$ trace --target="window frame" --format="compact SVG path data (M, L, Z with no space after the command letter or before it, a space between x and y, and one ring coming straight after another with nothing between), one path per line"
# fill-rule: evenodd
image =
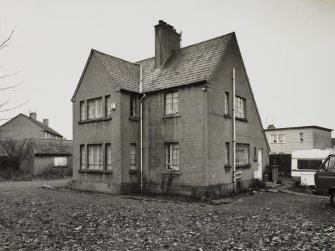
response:
M112 104L111 95L106 95L105 98L105 117L111 117L112 113Z
M94 120L98 119L103 118L104 114L103 113L103 102L102 97L97 97L99 98L95 98L87 100L87 120ZM95 101L98 101L98 105L94 104L95 108L94 110L93 108L94 117L91 117L90 114L90 104Z
M87 152L85 148L86 148L85 144L81 144L80 147L80 168L78 169L82 170L87 169Z
M112 148L111 143L105 143L105 161L104 166L105 170L110 171L112 170ZM109 152L108 150L109 148Z
M103 155L103 145L101 144L87 144L87 169L90 170L104 170ZM90 162L91 158L90 152L90 148L94 148L95 147L100 148L100 151L94 152L93 153L93 161L94 163L96 159L96 163L91 164ZM91 165L93 165L93 168L91 168ZM101 161L101 163L98 162ZM95 155L96 153L96 157Z
M173 91L164 93L164 113L167 117L168 116L174 115L179 113L179 91L177 90L175 91ZM172 106L171 107L168 111L168 104ZM169 103L166 101L169 99L171 99L171 102ZM168 97L171 95L171 98Z
M129 116L133 118L136 118L137 116L137 97L133 95L130 95L130 103L129 114L130 114Z
M87 107L85 105L85 101L80 101L80 121L85 121L87 118Z
M230 165L230 142L225 142L225 155L224 164L226 165Z
M242 97L235 95L235 116L237 119L241 119L243 120L247 119L246 104L246 99ZM237 104L238 100L242 100L243 102L243 107L242 105L243 111L243 113L244 117L241 117L237 115L240 113L239 108L241 108L237 106Z
M304 133L299 133L299 139L300 143L303 143L304 141Z
M241 143L236 143L235 155L235 159L236 165L249 165L250 163L250 146L249 144ZM243 146L243 150L243 154L247 153L246 159L245 157L246 161L247 162L240 162L239 155L240 154L242 153L239 153L238 155L238 150L242 150L240 147ZM247 150L245 151L244 147L247 147Z
M228 91L225 91L224 106L224 115L229 115L230 113L229 107L230 95Z
M179 171L180 169L180 153L179 142L169 142L165 143L165 169L168 170ZM177 158L173 157L175 156L174 153L176 153Z
M130 170L136 170L137 168L137 144L135 143L130 143L130 149L129 154L130 152L129 158Z

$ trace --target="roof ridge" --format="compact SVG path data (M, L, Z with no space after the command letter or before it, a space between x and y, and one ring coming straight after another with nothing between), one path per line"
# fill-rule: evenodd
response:
M124 59L110 55L100 51L93 49L91 50L94 52L96 52L104 55L118 60L123 61L127 63L128 63L132 64L136 66L139 65L133 62L128 61Z
M177 49L171 51L171 52L176 51L182 50L187 48L191 47L204 43L214 40L222 38L230 35L234 35L235 33L236 32L232 32L228 33L224 35L222 35L218 37L216 37L203 41L193 44ZM135 62L136 63L138 64L140 62L155 58L155 56L152 57L143 59Z
M43 122L36 120L35 120L28 116L24 114L20 113L21 114L27 118L41 128L54 134L58 134L56 135L63 137L63 135L62 135L52 128L47 125L46 126Z

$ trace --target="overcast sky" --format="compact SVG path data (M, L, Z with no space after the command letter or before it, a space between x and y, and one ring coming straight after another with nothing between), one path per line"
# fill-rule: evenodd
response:
M19 113L37 112L37 119L49 118L51 127L72 140L72 106L71 99L87 59L91 48L132 62L154 56L154 26L161 19L174 26L178 31L182 31L182 46L186 46L235 31L264 127L272 123L277 127L283 127L315 125L335 129L335 1L282 0L226 1L222 0L190 1L173 0L121 1L99 1L67 0L61 1L39 0L0 0L0 41L6 39L14 27L16 28L9 45L0 52L0 75L19 72L16 76L0 80L0 87L25 81L22 85L14 89L0 93L0 101L9 101L7 108L29 101L25 105L13 111L0 113L0 119L12 118ZM1 120L0 124L7 121Z

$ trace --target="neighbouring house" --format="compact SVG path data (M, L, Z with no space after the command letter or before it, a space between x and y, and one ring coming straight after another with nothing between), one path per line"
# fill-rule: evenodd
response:
M40 175L45 171L51 168L55 168L70 169L66 172L71 173L72 165L72 140L66 140L44 139L35 139L32 148L25 160L20 167L23 170L27 171L33 175Z
M43 119L43 122L37 120L37 115L35 112L31 112L29 117L21 113L0 126L0 139L9 138L17 138L21 139L23 138L44 139L61 139L64 137L60 133L49 127L49 119Z
M37 175L51 167L59 167L72 169L72 140L65 140L62 135L50 127L48 119L43 119L43 122L37 120L37 114L33 112L28 116L21 114L17 115L17 116L0 126L0 141L13 140L21 142L25 139L31 139L33 142L32 148L28 155L20 167L22 170L26 170L33 175ZM6 159L6 154L2 149L1 154L2 159Z
M284 127L286 128L275 128L274 125L269 125L267 129L264 130L266 134L271 149L270 156L270 164L279 165L279 170L286 174L290 174L291 170L291 155L293 151L299 150L320 149L324 149L331 148L331 135L332 129L330 129L318 126Z
M268 161L269 148L254 97L234 32L229 34L182 48L180 47L181 35L170 25L160 20L155 27L155 56L135 63L120 59L92 49L72 99L73 105L73 176L72 187L83 190L100 191L118 194L132 191L139 183L149 191L158 193L169 189L170 193L194 196L208 192L218 195L225 194L233 189L233 176L240 176L242 188L247 188L255 179L261 179ZM236 133L236 152L234 152L233 127ZM235 103L235 121L233 118L233 99Z

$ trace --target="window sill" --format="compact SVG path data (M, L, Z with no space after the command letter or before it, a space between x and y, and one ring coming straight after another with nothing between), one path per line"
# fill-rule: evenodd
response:
M111 115L110 117L107 117L94 119L79 121L78 124L83 124L88 123L99 122L112 120L112 119Z
M137 117L129 116L129 120L134 121L139 121L139 118Z
M250 168L251 166L251 164L249 163L245 164L236 164L236 168Z
M177 118L181 116L179 113L177 113L175 114L164 115L162 118L162 119Z
M179 170L165 170L161 172L163 173L161 174L179 175L181 175L181 174Z
M129 172L129 174L136 174L140 173L140 170L138 169L130 169Z
M233 117L229 114L224 114L224 118L231 119Z
M109 170L104 170L88 169L81 169L77 171L80 173L86 173L101 174L111 174L109 175L113 174L113 171Z
M243 118L235 117L236 120L244 122L248 122L249 121L245 118Z

